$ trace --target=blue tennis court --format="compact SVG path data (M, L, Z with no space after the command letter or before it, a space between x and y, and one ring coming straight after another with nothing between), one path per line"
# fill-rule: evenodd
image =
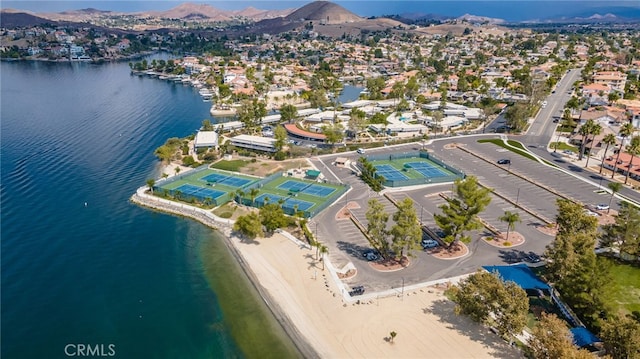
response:
M208 198L215 199L227 193L226 192L207 188L204 188L189 184L184 184L173 191L180 191L185 195L199 198L203 199Z
M329 195L336 190L333 188L315 184L290 180L287 180L278 186L277 188L293 192L299 192L319 197L325 197Z
M308 187L304 188L302 191L303 193L319 197L326 197L333 193L336 189L329 187L327 187L320 185L313 184Z
M405 180L409 178L391 165L375 165L376 171L376 175L382 176L387 180L392 181Z
M212 183L218 183L232 187L241 187L253 181L248 179L231 176L227 176L217 173L213 173L201 178L203 180Z
M288 180L276 187L279 189L296 192L299 192L311 184L303 182Z
M265 193L257 197L255 201L260 205L263 205L269 203L277 203L282 199L284 199L282 206L284 208L293 210L296 204L299 211L304 211L314 206L314 203L292 198L287 198L274 194L269 194ZM266 198L269 198L267 203Z
M405 167L413 168L414 169L426 177L441 177L450 175L441 169L433 166L425 162L411 162L409 163L405 163Z

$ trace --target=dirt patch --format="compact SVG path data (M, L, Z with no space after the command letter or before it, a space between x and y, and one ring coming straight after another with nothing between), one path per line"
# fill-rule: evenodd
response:
M598 223L599 225L603 225L615 223L615 217L618 215L618 211L614 210L610 210L608 214L607 211L595 211L600 215L598 218Z
M269 159L257 159L256 162L252 162L240 168L238 172L256 176L265 177L276 172L280 171L297 170L301 171L302 177L304 174L304 170L312 168L307 161L302 159L295 159L283 161L277 161Z
M425 250L430 254L436 258L449 260L450 259L455 259L460 258L466 256L469 252L468 247L462 243L458 242L450 246L441 246Z
M343 279L348 279L354 277L357 273L358 272L354 269L350 269L345 273L337 273L338 278Z
M483 237L483 239L486 243L496 247L505 248L517 246L522 244L525 242L525 238L520 233L516 232L510 232L507 239L506 233L501 233L497 235L490 237Z
M387 259L380 261L374 262L370 262L369 265L373 268L379 271L395 271L403 269L409 266L410 262L409 258L405 256L399 261L392 259Z
M340 209L340 211L336 214L335 219L338 220L343 220L350 219L351 215L350 209L359 209L360 205L356 202L348 202L347 205Z
M550 224L546 225L540 225L536 226L536 229L542 233L551 236L556 236L557 234L557 226L554 222Z

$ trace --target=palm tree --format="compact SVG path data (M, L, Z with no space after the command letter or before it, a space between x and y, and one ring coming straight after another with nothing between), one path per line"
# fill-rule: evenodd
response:
M602 159L599 173L602 174L604 160L605 160L608 149L610 145L615 145L616 141L616 137L613 133L609 133L604 137L602 142L607 145L606 146Z
M153 179L148 179L146 182L146 183L149 188L151 192L152 195L153 193L153 188L155 184L155 180Z
M434 125L434 131L437 138L437 132L440 125L440 121L442 120L443 116L443 112L438 110L439 111L435 111L432 113L432 117L435 124Z
M176 166L174 170L175 171L175 175L178 175L179 174L181 170L179 166Z
M252 206L254 206L256 197L259 193L259 189L255 188L251 188L249 191L249 195L251 199Z
M515 223L520 222L520 218L519 213L515 212L507 211L505 211L503 216L499 217L499 220L508 224L507 228L507 232L506 239L508 242L510 231L514 229L515 229Z
M243 204L242 202L242 198L245 194L243 190L241 189L237 189L235 194L236 194L237 201L239 204Z
M609 208L607 209L607 213L609 213L611 204L614 196L617 192L619 192L623 185L617 182L610 182L608 185L608 187L611 191L611 195L609 203Z
M635 156L640 155L640 136L634 136L631 140L629 145L626 147L627 153L631 155L631 158L629 162L624 184L627 184L628 179L633 167L633 161L635 157Z
M622 152L622 147L624 143L624 139L629 136L633 133L634 129L633 125L630 123L625 123L627 124L623 125L619 132L619 136L621 136L622 140L618 152L611 177L613 179L617 169L617 166L621 152Z
M175 190L174 193L174 198L179 200L180 199L182 195L182 191L178 190Z
M594 123L594 124L590 129L590 133L588 134L592 135L591 144L589 150L589 155L587 156L587 160L585 166L586 169L588 167L588 163L591 156L591 154L595 140L595 136L599 135L600 134L602 130L602 126L598 123Z
M394 339L397 335L398 334L394 331L390 332L391 343L393 343Z
M582 137L580 147L578 160L582 160L584 153L588 136L590 135L593 130L594 126L596 125L594 121L591 119L589 119L582 125L578 131L578 132Z
M326 269L325 268L324 259L324 255L328 253L328 247L322 244L319 244L319 251L321 255L322 259L322 265L323 263L322 270Z

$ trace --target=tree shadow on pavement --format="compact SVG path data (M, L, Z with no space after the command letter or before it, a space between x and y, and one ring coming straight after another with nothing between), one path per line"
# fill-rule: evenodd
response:
M490 331L490 329L474 322L464 315L458 315L454 313L455 302L443 299L432 302L431 306L423 309L424 313L430 313L436 316L440 322L445 323L447 328L455 330L474 341L481 343L486 347L494 350L494 352L490 353L492 357L499 358L507 358L522 357L522 353L517 348L509 346L502 338Z
M371 248L360 246L355 244L342 241L338 241L337 243L338 249L348 254L352 257L364 260L363 256L363 252L368 249L370 249Z

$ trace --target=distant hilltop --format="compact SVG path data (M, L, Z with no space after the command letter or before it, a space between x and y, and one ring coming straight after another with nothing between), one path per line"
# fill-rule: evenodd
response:
M409 7L400 15L383 15L364 18L331 1L315 1L298 8L273 10L250 7L240 10L223 10L204 3L183 3L166 11L149 11L125 13L91 8L51 13L24 11L26 10L4 9L0 12L3 27L39 25L48 21L76 23L90 23L110 27L114 18L122 21L139 20L149 26L133 27L133 29L145 30L163 27L178 26L166 20L177 22L238 22L255 23L257 28L269 33L290 30L303 21L314 22L314 25L331 25L366 22L373 29L382 28L387 25L382 19L394 20L407 25L424 23L462 21L478 24L504 25L508 23L537 24L586 24L619 23L637 23L640 16L640 8L628 7L606 7L605 11L597 12L592 9L585 9L570 16L557 16L552 18L532 19L525 21L511 22L500 18L467 14L460 16L450 16L415 12ZM379 21L366 21L375 19Z
M311 20L318 21L329 24L335 24L359 21L364 20L361 17L349 11L343 7L334 3L327 1L315 1L304 6L287 15L285 19L290 21L307 20Z

